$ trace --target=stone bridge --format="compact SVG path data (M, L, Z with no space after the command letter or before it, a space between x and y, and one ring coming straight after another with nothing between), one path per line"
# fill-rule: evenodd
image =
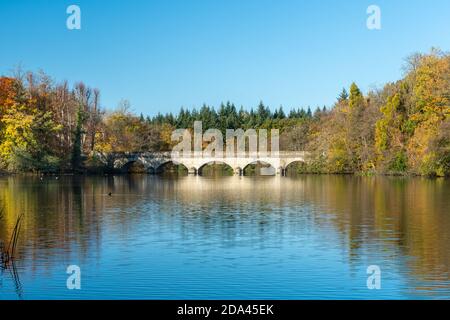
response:
M305 163L307 160L307 152L301 151L281 151L273 154L269 152L264 154L256 153L248 153L241 155L237 155L230 157L199 156L192 153L183 154L178 156L168 152L154 152L132 153L112 153L105 155L99 155L101 160L102 159L116 170L121 170L133 163L141 164L147 172L152 173L159 171L161 167L168 163L172 163L178 165L182 165L187 168L189 174L198 174L204 166L216 163L227 165L232 168L235 174L242 175L245 168L252 164L260 163L271 166L260 173L266 175L285 175L288 166L295 162L301 162Z

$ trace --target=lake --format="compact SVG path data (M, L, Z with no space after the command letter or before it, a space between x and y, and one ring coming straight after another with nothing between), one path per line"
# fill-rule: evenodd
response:
M0 177L0 201L5 209L0 224L0 239L9 241L18 214L24 214L13 267L0 271L0 299L450 299L450 180L417 178L333 176L265 177L230 177L210 178L191 176L175 178L146 175L124 175L120 176L64 177ZM66 284L69 265L78 265L81 271L81 290L69 290ZM381 289L369 290L367 268L374 265L381 269Z

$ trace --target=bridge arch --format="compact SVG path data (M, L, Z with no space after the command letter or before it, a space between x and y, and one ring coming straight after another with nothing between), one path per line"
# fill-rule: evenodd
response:
M123 162L121 166L118 168L120 172L125 173L151 173L153 168L146 165L145 162L140 159L133 159L126 162Z
M305 173L307 169L306 166L306 162L302 159L298 159L290 161L286 164L284 169L285 171L285 175L296 174L301 173Z
M242 174L245 175L253 175L250 173L254 173L255 175L266 176L276 175L278 167L277 169L274 165L274 164L267 161L260 160L257 160L249 162L242 166ZM259 170L255 167L254 172L249 172L250 166L254 166L252 165L259 166L257 165L261 165L264 167L260 167Z
M120 170L128 163L135 160L130 160L126 158L117 158L119 159L115 159L113 163L113 168L116 170Z
M181 171L187 173L189 169L185 164L177 162L175 162L172 160L168 160L166 161L162 162L155 167L157 168L154 168L154 173L156 174L160 174L165 172L165 169L169 166L178 168L176 170L176 171L178 174L181 168Z
M296 159L289 159L285 164L285 168L286 168L292 164L299 163L305 163L306 165L306 161L304 159L300 158Z
M204 163L199 166L197 172L200 176L204 175L204 169L210 166L215 165L225 166L226 170L232 175L234 173L235 169L231 164L226 161L211 161Z

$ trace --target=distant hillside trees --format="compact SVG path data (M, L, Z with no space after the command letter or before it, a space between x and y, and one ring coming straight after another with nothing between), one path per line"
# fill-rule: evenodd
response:
M98 153L161 151L167 151L172 149L171 133L175 128L193 128L194 121L202 121L204 130L217 127L225 134L225 129L279 129L281 134L280 145L281 150L305 150L311 153L307 165L301 165L301 172L326 173L391 174L413 174L435 176L450 176L450 56L434 48L429 54L414 54L407 59L403 79L364 94L354 82L348 89L344 88L331 108L292 108L287 111L281 106L273 109L261 102L254 108L248 109L226 101L217 108L206 105L190 110L183 108L177 113L158 114L152 117L132 114L128 101L122 101L116 109L108 111L100 106L100 91L79 83L72 88L66 82L56 83L44 73L25 73L18 71L14 77L0 77L0 171L23 172L81 171L88 167L102 166L97 157Z

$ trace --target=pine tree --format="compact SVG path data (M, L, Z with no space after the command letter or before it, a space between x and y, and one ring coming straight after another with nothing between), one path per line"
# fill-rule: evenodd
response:
M285 119L286 117L286 115L285 114L282 106L280 106L278 110L276 112L276 117L274 113L273 119L274 118L279 119Z
M343 89L339 96L338 97L338 102L342 102L347 100L349 96L347 91L344 87Z

